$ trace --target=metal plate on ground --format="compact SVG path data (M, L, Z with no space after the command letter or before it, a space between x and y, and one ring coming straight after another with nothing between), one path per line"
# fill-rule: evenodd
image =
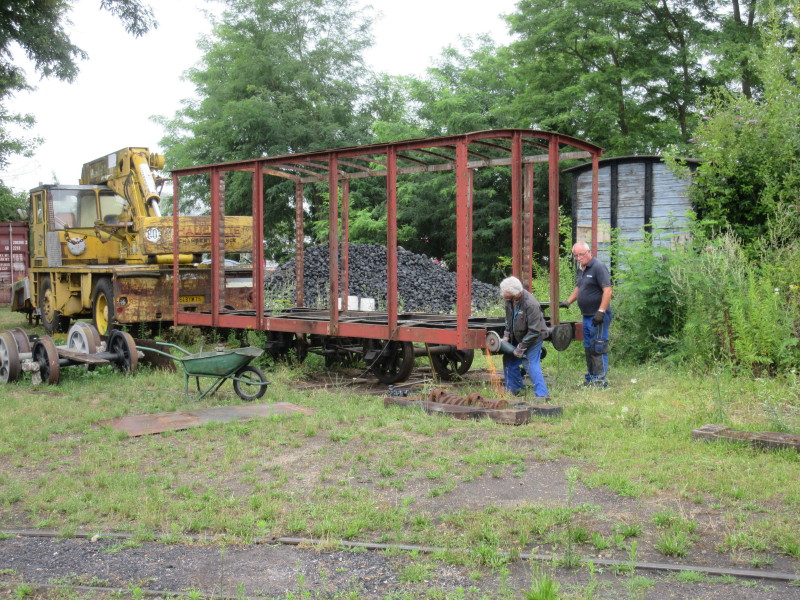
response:
M266 417L277 414L286 414L299 413L312 416L313 410L286 402L278 402L269 404L254 404L217 407L180 411L129 416L100 421L99 425L109 425L117 431L126 433L131 437L185 429L202 425L213 422L226 422L249 419L256 417Z

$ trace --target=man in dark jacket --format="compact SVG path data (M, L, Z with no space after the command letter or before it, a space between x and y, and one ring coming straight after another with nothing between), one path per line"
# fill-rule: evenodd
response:
M573 246L572 253L579 266L576 286L566 302L561 303L561 307L567 307L577 299L583 318L583 337L587 366L584 385L607 387L609 329L612 316L610 302L612 295L612 289L609 271L602 262L592 256L589 246L584 242L578 242Z
M510 277L503 280L500 285L500 290L505 302L506 323L503 339L516 347L513 354L503 354L505 386L511 393L518 394L525 388L520 368L523 364L532 381L534 391L537 397L548 397L548 391L541 368L541 353L543 341L547 335L547 326L539 303L535 297L523 288L520 280L515 277Z

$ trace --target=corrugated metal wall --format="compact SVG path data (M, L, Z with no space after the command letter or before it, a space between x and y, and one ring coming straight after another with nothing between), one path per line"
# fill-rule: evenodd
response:
M24 222L2 222L0 226L0 304L8 304L11 300L11 284L16 281L26 276L29 263L29 251L28 224Z

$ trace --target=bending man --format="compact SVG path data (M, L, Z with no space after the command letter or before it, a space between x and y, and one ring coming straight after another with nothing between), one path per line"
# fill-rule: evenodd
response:
M541 352L543 342L547 335L547 326L539 303L533 295L524 289L519 279L510 277L503 280L500 285L500 290L505 302L505 328L503 340L517 346L512 354L503 354L505 386L512 394L518 394L525 388L520 368L523 364L532 381L534 391L537 397L548 397L548 391L541 368Z

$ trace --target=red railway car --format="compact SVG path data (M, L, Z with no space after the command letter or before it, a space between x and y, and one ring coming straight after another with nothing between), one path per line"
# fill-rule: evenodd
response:
M503 166L510 170L508 197L512 222L511 248L497 250L512 257L512 271L529 290L532 274L534 165L547 164L550 291L548 302L542 302L559 349L581 335L580 323L561 323L558 310L559 198L560 162L572 159L590 159L593 165L593 233L597 230L598 162L603 149L579 139L550 132L525 129L504 129L255 159L172 170L174 197L173 215L177 215L182 180L207 182L213 223L211 263L211 312L197 312L182 304L175 288L175 324L181 325L261 330L267 332L269 351L276 355L293 349L302 355L310 349L318 349L333 361L362 359L375 375L384 383L397 383L409 377L414 357L414 344L424 344L436 370L445 378L468 370L474 350L486 347L488 332L502 330L503 320L472 315L473 247L473 203L476 171ZM265 308L264 285L253 285L251 310L226 309L222 246L226 176L232 172L249 172L252 201L254 256L261 257L267 182L294 182L296 285L294 303L292 307ZM310 184L323 187L336 202L329 202L328 227L329 262L328 266L329 298L347 298L350 188L354 181L366 178L381 178L385 184L387 271L386 311L354 311L334 301L323 309L306 307L303 296L303 258L305 246L304 188ZM403 313L398 296L398 180L422 176L426 173L447 173L453 180L455 191L455 269L457 298L454 315ZM253 260L253 282L264 282L264 260ZM179 264L175 260L174 281L179 281Z

